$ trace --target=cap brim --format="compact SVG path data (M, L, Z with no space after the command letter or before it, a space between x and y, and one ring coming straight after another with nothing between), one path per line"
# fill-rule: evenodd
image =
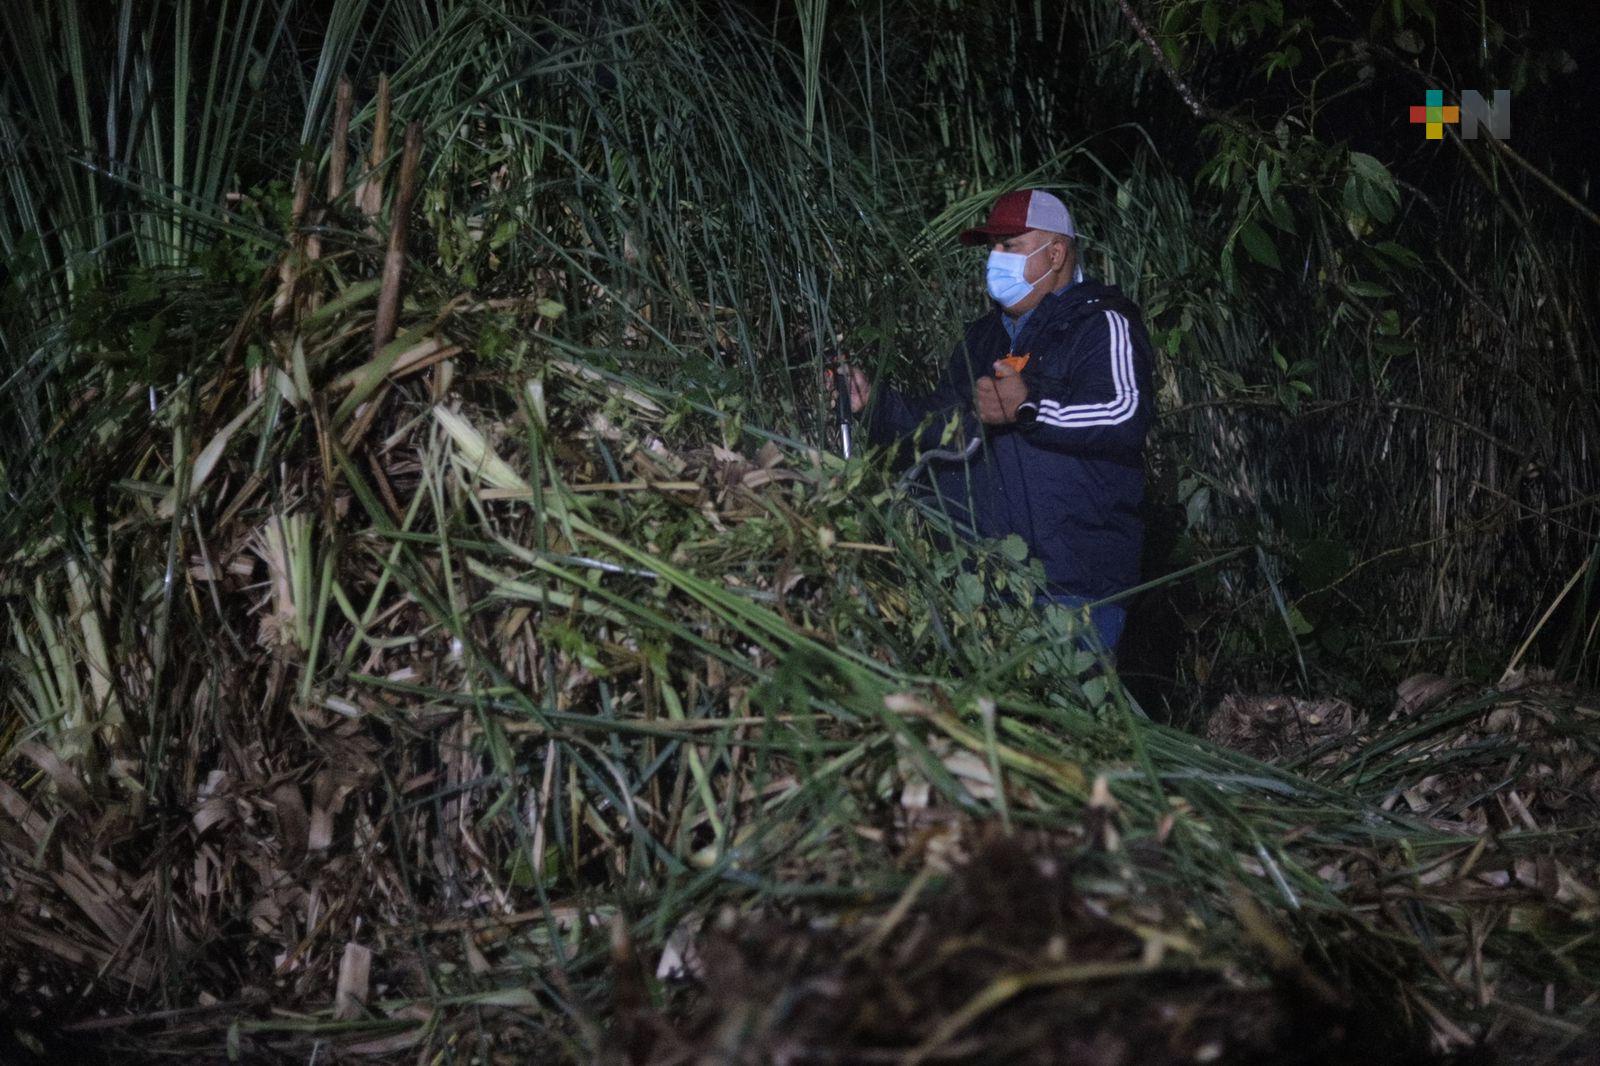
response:
M958 234L958 240L962 245L971 246L984 245L1015 237L1027 232L1027 228L981 226L968 229Z

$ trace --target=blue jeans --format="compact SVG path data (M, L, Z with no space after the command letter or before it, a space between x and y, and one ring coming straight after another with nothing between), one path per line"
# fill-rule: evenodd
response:
M1086 635L1085 641L1090 650L1100 650L1094 647L1093 641L1096 636L1100 646L1108 653L1114 652L1123 630L1126 618L1126 609L1119 604L1104 604L1089 609L1090 622L1095 632L1093 636ZM1045 594L1037 601L1040 605L1053 604L1072 611L1077 611L1092 602L1089 598L1064 594Z

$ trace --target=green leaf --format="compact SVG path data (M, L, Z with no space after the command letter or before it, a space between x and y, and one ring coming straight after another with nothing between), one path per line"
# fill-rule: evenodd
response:
M1362 187L1362 193L1363 201L1367 208L1367 213L1379 223L1387 223L1392 219L1397 205L1379 185L1367 184Z
M1353 172L1345 181L1342 191L1342 202L1347 214L1365 214L1365 209L1361 197L1361 186L1357 175Z
M351 390L334 412L335 423L341 423L355 411L357 406L369 399L403 355L424 342L425 338L421 330L408 330L387 344L365 363L341 377L340 382L349 384ZM308 381L297 383L309 398L311 394Z
M1277 227L1284 232L1293 235L1297 234L1293 211L1282 196L1275 193L1271 199L1266 204L1270 218Z
M540 316L549 319L556 319L565 313L565 306L559 302L549 298L542 298L537 302L535 309Z
M1388 173L1383 163L1367 153L1352 151L1349 156L1349 161L1352 173L1373 181L1378 175Z
M497 249L513 239L518 231L518 223L515 219L504 221L498 225L490 238L489 245L491 250Z
M1237 288L1237 264L1232 242L1224 250L1219 263L1220 278L1224 292L1229 293L1235 292Z
M1263 75L1269 79L1278 69L1291 70L1299 65L1302 59L1302 55L1299 49L1291 45L1281 50L1269 53L1261 68Z
M1186 66L1182 42L1180 38L1172 36L1164 38L1161 44L1164 53L1168 61L1172 66L1181 70Z
M1375 245L1374 250L1404 268L1409 269L1415 269L1421 265L1421 257L1410 249L1392 240L1386 240Z
M1385 298L1391 296L1392 292L1388 289L1375 283L1361 280L1354 280L1346 283L1346 289L1354 295L1370 298Z
M1252 221L1246 221L1239 230L1239 237L1251 257L1261 264L1276 270L1281 270L1281 264L1275 244L1264 229Z
M1384 164L1369 154L1353 151L1349 157L1351 174L1344 191L1345 207L1353 212L1361 212L1380 222L1388 222L1399 203L1398 187L1393 176Z
M960 574L956 581L955 598L958 607L964 612L973 612L983 605L984 593L983 583L977 575L968 572Z
M316 323L339 317L347 310L377 293L381 285L380 278L351 284L306 318L307 324Z

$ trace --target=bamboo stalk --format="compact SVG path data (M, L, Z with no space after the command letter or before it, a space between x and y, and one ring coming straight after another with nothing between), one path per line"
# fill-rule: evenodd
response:
M393 338L401 294L404 266L407 219L414 196L417 172L421 149L422 128L420 122L414 121L407 126L398 186L390 221L389 238L373 336L373 350L375 354Z
M326 203L335 203L345 192L348 166L348 135L353 103L353 86L347 77L341 77L337 86L335 116L330 138L330 159L327 186ZM319 206L312 214L305 242L305 261L310 264L321 258L321 244L320 229L327 212ZM314 312L322 306L321 285L315 285L304 295L308 309Z
M373 134L369 150L367 171L356 196L361 210L369 220L376 220L381 211L384 187L381 165L387 156L391 115L391 95L387 75L380 76Z
M348 139L353 103L353 87L348 77L341 76L337 87L334 124L331 133L331 150L327 189L327 200L331 203L336 202L345 192L349 156Z
M310 199L311 182L307 168L302 164L297 167L295 175L288 248L279 264L279 286L274 299L271 321L274 326L281 325L291 314L305 250L305 241L302 230Z

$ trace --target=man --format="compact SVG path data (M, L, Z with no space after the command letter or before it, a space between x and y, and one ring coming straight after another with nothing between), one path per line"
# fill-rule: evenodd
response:
M987 287L996 307L969 325L934 392L912 397L888 386L875 389L859 369L850 367L851 411L867 411L868 438L877 445L911 440L921 452L938 447L951 417L961 418L960 441L978 437L979 447L965 460L930 463L935 490L946 507L984 537L1019 535L1043 566L1049 583L1044 600L1075 608L1122 592L1137 583L1143 525L1138 513L1144 492L1143 446L1153 415L1152 350L1137 307L1116 287L1084 279L1079 264L1074 223L1065 205L1051 193L1035 189L1010 192L997 199L985 223L959 235L964 245L988 245ZM1109 603L1090 611L1101 646L1114 651L1123 627L1125 606Z

